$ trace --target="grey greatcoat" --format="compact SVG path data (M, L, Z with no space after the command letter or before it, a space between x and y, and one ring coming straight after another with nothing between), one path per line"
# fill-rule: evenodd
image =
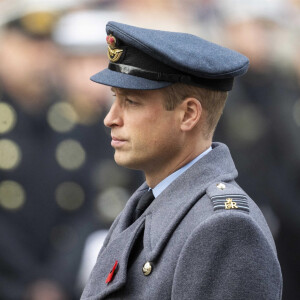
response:
M164 190L152 203L140 218L131 224L133 214L138 200L147 187L145 183L132 195L123 211L113 223L81 299L85 300L112 299L151 299L162 300L166 299L187 300L199 299L204 300L281 300L282 284L282 277L273 239L262 213L256 205L234 180L238 175L228 149L224 144L213 143L211 151L186 171ZM118 265L111 282L105 283L107 277L117 260ZM146 262L150 262L152 269L149 275L145 276L142 269Z

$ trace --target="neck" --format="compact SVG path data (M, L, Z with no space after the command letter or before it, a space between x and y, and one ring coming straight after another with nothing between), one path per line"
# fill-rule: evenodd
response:
M158 168L152 168L146 171L147 170L144 171L147 183L150 188L153 188L159 183L167 177L173 173L187 164L195 158L206 150L211 146L212 141L208 141L204 143L203 143L197 147L192 149L188 151L186 151L174 159L164 164L164 163L160 162L160 167Z

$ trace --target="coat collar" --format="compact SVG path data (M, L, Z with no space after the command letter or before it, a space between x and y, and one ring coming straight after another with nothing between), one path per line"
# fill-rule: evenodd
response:
M231 181L237 177L237 171L227 146L220 143L213 143L211 151L205 156L188 169L174 181L156 198L145 212L146 218L145 226L144 247L147 261L155 261L158 256L166 244L175 229L194 204L204 195L208 186L217 181Z

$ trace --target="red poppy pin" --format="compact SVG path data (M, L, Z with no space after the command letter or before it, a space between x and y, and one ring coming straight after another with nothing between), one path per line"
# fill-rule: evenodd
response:
M105 283L107 283L107 284L111 282L113 279L113 278L118 266L118 261L116 260L114 265L107 277Z

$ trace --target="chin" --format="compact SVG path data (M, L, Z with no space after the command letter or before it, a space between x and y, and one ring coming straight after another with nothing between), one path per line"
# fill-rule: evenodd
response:
M131 157L125 157L124 155L120 155L117 153L115 153L114 158L115 162L120 166L131 169L136 170L143 170L142 166L141 168L141 163L137 162L136 159L135 159Z

